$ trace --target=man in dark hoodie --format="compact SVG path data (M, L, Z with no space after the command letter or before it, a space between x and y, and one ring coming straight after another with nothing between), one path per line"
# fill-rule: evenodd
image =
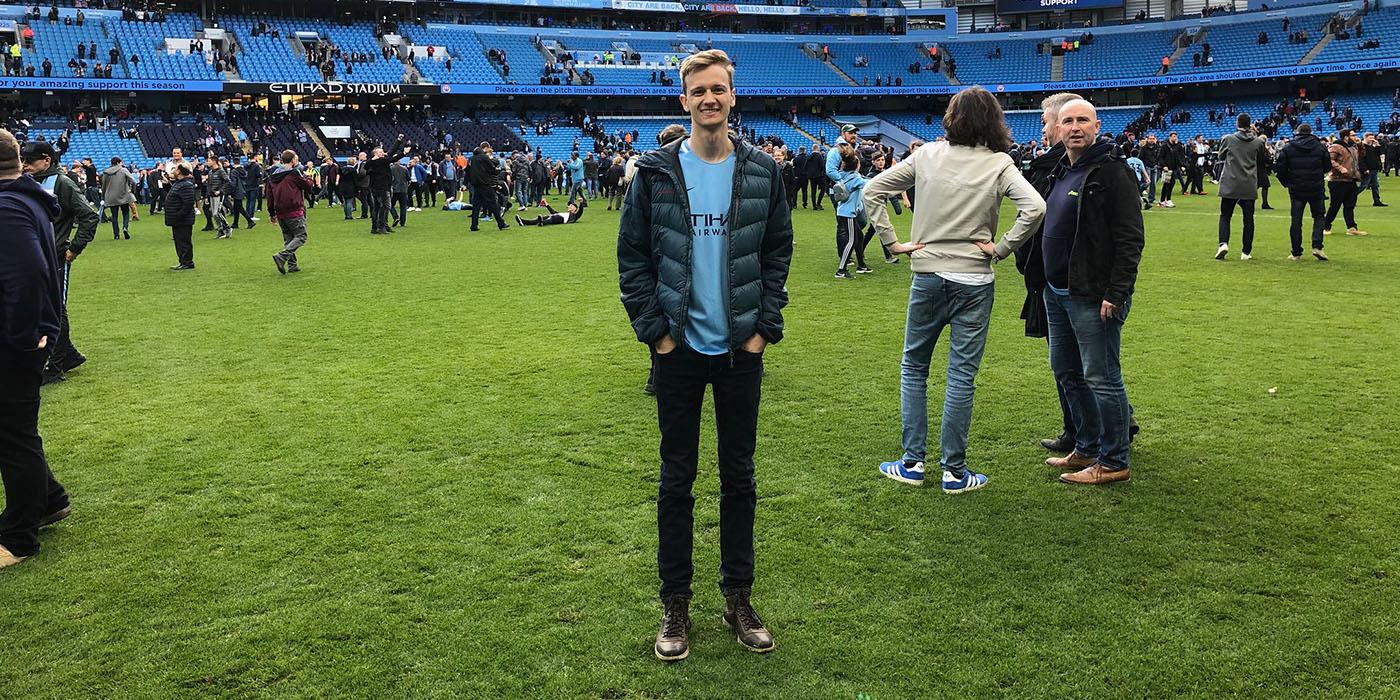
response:
M1214 257L1218 260L1224 260L1228 253L1233 211L1237 205L1241 209L1243 220L1243 233L1240 259L1245 262L1251 259L1254 234L1254 206L1258 190L1259 171L1264 161L1264 142L1253 132L1251 119L1248 114L1240 113L1237 118L1237 131L1222 138L1220 155L1224 165L1220 180L1219 195L1221 199L1218 226L1218 248Z
M409 167L417 165L411 161L411 166L407 166L395 159L390 165L391 185L390 214L393 220L393 226L400 227L406 225L406 215L412 206L412 199L413 183L410 182L410 171Z
M284 236L284 249L273 255L274 262L281 274L300 271L296 251L308 240L304 206L305 195L312 192L313 186L296 168L298 157L293 150L284 150L280 157L280 164L269 173L266 191L270 220L279 225Z
M169 269L176 271L194 270L192 235L196 214L195 208L197 195L189 164L182 163L177 165L171 174L173 178L165 195L164 212L165 224L172 229L172 237L177 255L177 264Z
M1304 208L1309 210L1312 220L1312 232L1311 239L1313 256L1320 261L1329 260L1324 251L1324 180L1331 168L1331 161L1327 148L1314 135L1310 124L1300 123L1294 137L1281 151L1276 162L1276 171L1279 181L1289 192L1291 207L1290 239L1291 249L1289 260L1298 261L1302 256L1302 220Z
M225 164L224 170L228 178L227 193L231 200L232 219L230 229L239 229L239 219L244 216L244 199L246 190L245 183L247 176L247 171L240 158L235 156L231 162L226 158L221 159Z
M71 340L69 319L66 310L67 291L73 263L93 239L100 220L98 213L90 204L82 188L69 178L60 174L58 156L48 142L32 141L25 144L21 152L25 169L44 189L57 197L59 204L59 214L52 224L56 249L64 261L61 269L62 291L59 311L61 329L53 346L45 376L45 383L63 380L65 373L83 364L87 358L75 348Z
M357 191L357 184L356 159L352 156L347 159L344 167L340 169L337 179L336 189L344 214L344 220L354 220Z
M36 554L39 548L38 530L65 518L71 511L68 495L49 469L38 427L45 360L60 335L62 298L60 270L64 263L56 244L52 221L61 213L57 200L33 179L22 174L19 144L11 133L0 129L0 469L5 495L5 508L0 514L0 568L8 567Z
M1045 290L1051 367L1065 392L1075 429L1076 446L1066 457L1047 460L1047 464L1066 472L1059 477L1064 483L1096 485L1129 480L1130 408L1120 368L1121 330L1128 314L1144 241L1138 178L1122 162L1111 158L1113 143L1096 141L1100 127L1094 106L1085 100L1071 100L1059 108L1058 134L1066 155L1057 167L1048 195L1041 250L1046 282Z

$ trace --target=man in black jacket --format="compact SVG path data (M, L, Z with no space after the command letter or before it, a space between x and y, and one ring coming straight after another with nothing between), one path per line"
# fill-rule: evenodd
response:
M194 270L192 235L196 214L195 206L198 197L188 164L179 164L173 172L173 179L165 197L164 212L165 224L172 229L172 237L177 255L177 264L169 269L176 271Z
M392 176L389 157L382 148L374 148L370 159L362 164L363 169L367 175L371 216L371 235L388 235L391 231L388 222L392 182Z
M245 214L248 221L248 230L254 228L258 219L256 213L261 209L262 199L262 189L264 182L264 170L261 160L261 154L254 152L245 168L246 174L243 178L245 204L247 208Z
M1159 157L1160 144L1155 133L1148 133L1138 148L1138 156L1148 173L1149 179L1147 194L1149 205L1155 205L1157 198L1157 184L1160 178Z
M31 178L22 175L20 147L12 133L0 129L0 469L5 495L5 508L0 514L0 568L6 568L36 554L39 548L38 529L67 517L71 511L67 493L49 469L38 429L41 384L48 353L59 337L61 300L60 255L55 243L51 221L61 213L56 199Z
M825 172L826 156L825 152L820 151L820 146L814 145L807 159L805 169L807 185L811 195L812 210L823 210L822 203L825 197L827 182Z
M1298 125L1295 137L1282 149L1276 161L1276 173L1281 184L1288 189L1291 202L1291 214L1290 235L1291 249L1289 260L1295 261L1300 260L1303 252L1301 235L1303 210L1308 207L1312 218L1312 255L1321 262L1329 259L1324 252L1324 180L1331 167L1331 161L1327 148L1313 135L1311 126L1305 122Z
M495 220L500 230L510 228L502 217L501 208L497 195L496 187L500 178L499 167L493 156L493 150L488 142L481 142L480 146L473 154L469 163L472 206L471 231L479 231L479 217L484 212Z
M1373 206L1380 207L1389 206L1380 199L1379 177L1382 167L1382 158L1385 148L1377 139L1375 133L1367 132L1358 148L1359 160L1358 164L1361 177L1358 191L1363 192L1370 189L1373 200Z
M80 186L70 179L60 174L57 154L48 142L33 141L25 144L21 153L25 169L44 189L58 198L59 213L52 223L56 249L62 260L60 271L63 292L59 309L61 327L50 354L48 367L45 372L45 384L62 380L66 373L85 363L87 359L72 343L69 318L66 309L67 290L73 264L94 238L100 218Z
M368 219L372 209L370 205L369 172L367 168L368 158L366 153L360 151L353 169L356 196L359 203L360 214L358 219Z
M793 158L793 175L795 195L800 196L802 208L807 208L808 196L807 190L808 186L807 165L809 158L805 147L799 147L797 155ZM790 200L795 199L791 195Z
M1045 300L1047 311L1051 366L1066 395L1075 427L1076 445L1067 457L1047 460L1047 464L1065 471L1060 480L1073 484L1105 484L1129 479L1130 409L1119 362L1122 328L1128 315L1144 238L1138 179L1123 162L1111 158L1112 142L1096 142L1100 126L1094 106L1084 100L1073 100L1060 107L1057 132L1065 149L1065 157L1057 168L1048 195L1041 249L1046 281Z
M640 157L619 224L618 257L621 297L638 340L650 346L654 354L661 465L657 506L660 594L665 610L654 648L656 657L671 662L688 656L689 603L692 595L693 485L697 471L702 404L707 384L713 386L718 437L718 469L720 477L720 588L726 599L724 619L739 642L751 651L766 652L774 648L774 640L749 602L754 578L755 451L764 348L782 339L787 276L794 246L790 213L775 160L748 144L728 138L727 119L735 103L732 64L723 51L707 50L688 57L681 66L682 106L691 116L691 134Z

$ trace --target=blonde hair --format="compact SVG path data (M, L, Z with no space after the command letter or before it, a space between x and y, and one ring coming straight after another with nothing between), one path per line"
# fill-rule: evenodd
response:
M719 49L709 49L688 56L680 65L680 71L683 92L686 88L686 80L688 76L694 73L716 65L724 66L728 75L730 88L733 89L734 68L733 64L727 53Z

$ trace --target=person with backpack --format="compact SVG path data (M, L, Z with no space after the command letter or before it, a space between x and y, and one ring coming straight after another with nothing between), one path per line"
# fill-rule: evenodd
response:
M71 512L69 496L48 465L39 431L41 392L49 351L55 347L61 332L63 282L60 271L66 265L51 227L62 211L54 195L33 179L22 174L20 145L11 133L0 128L0 475L5 495L5 508L0 513L0 570L20 563L40 551L39 530L66 518Z
M864 214L862 192L867 180L859 174L860 159L852 147L842 142L833 151L840 159L840 164L833 181L830 194L832 200L836 205L836 241L838 256L838 267L835 277L839 279L854 279L849 267L853 254L857 259L857 272L864 274L872 271L865 265L863 254L859 249L862 236Z

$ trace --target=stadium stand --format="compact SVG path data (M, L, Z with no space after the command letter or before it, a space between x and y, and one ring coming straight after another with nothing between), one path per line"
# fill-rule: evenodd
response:
M295 52L291 44L290 34L282 29L277 19L268 22L278 31L278 37L269 33L255 35L254 30L261 20L245 16L236 16L225 19L225 26L234 33L240 48L238 55L240 78L250 82L321 82L323 78L319 71L307 65L306 60ZM375 57L382 60L376 52Z
M203 56L186 52L175 53L166 49L166 38L194 39L194 28L198 20L194 15L185 13L171 13L165 23L156 23L120 20L106 22L123 54L123 63L132 78L171 80L222 80L221 76ZM135 64L129 62L132 56L139 57Z

